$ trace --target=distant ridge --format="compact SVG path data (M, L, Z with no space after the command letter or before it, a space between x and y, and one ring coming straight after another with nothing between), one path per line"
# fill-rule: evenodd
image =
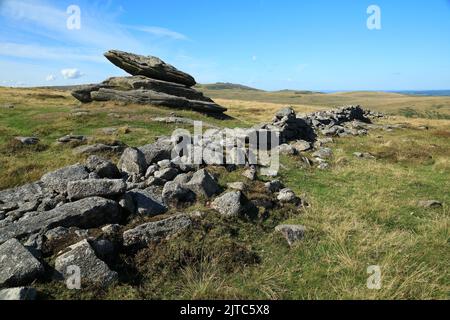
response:
M228 83L220 82L216 82L218 83L208 84L200 84L196 86L199 88L211 90L237 90L256 91L265 91L263 90L262 90L243 85L239 84Z
M316 91L304 90L296 90L288 89L284 89L282 90L274 91L272 92L285 93L296 94L300 95L307 94L322 94L323 92Z

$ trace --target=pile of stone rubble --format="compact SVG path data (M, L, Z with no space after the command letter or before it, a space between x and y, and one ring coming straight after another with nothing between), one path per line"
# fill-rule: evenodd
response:
M94 101L119 101L128 103L147 104L182 109L190 109L205 113L224 113L226 109L218 104L198 91L192 88L196 83L193 77L179 70L156 57L150 56L147 57L116 50L111 50L104 54L108 60L131 75L130 77L118 77L107 79L103 83L99 84L84 86L73 91L72 94L75 98L84 103L88 103Z
M138 148L126 148L117 164L95 155L90 156L84 164L76 164L45 174L39 181L8 190L0 191L0 288L11 288L0 291L0 298L30 298L36 295L32 288L24 287L45 274L53 273L55 279L65 279L74 265L80 268L83 281L105 286L117 283L119 275L108 266L109 258L121 252L130 253L154 243L166 240L191 227L193 219L203 216L200 211L193 214L180 213L200 199L208 199L210 209L225 217L247 215L262 209L267 210L288 205L300 208L308 204L277 179L264 184L269 201L263 202L246 197L246 185L252 180L258 180L257 166L248 162L248 153L240 149L235 138L247 139L249 135L263 129L276 132L285 143L277 147L281 153L296 154L311 149L313 160L322 168L332 153L331 149L322 147L330 138L318 139L316 130L326 131L337 127L336 136L346 132L350 134L366 134L370 120L360 107L347 107L331 111L312 114L300 119L290 107L279 111L272 122L248 129L229 129L208 128L209 133L201 137L189 137L193 147L186 153L173 158L173 152L178 143L179 136L162 137L155 142ZM215 176L209 171L209 165L223 165L228 171L247 166L243 174L243 181L220 186ZM54 265L50 266L43 263L43 254L47 243L69 238L73 239L64 250L47 253L55 256ZM304 230L302 226L280 225L276 230L285 236L290 245L303 236ZM130 218L141 216L161 216L169 211L175 213L155 221L127 228ZM208 151L225 148L235 156L214 158ZM194 165L195 144L203 146L203 161ZM117 245L106 239L111 233L121 238L121 243ZM354 131L345 127L350 123L362 127ZM94 237L91 230L98 230Z

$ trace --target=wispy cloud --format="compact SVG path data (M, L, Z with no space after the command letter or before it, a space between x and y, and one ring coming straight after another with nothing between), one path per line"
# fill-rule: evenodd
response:
M125 28L142 32L150 34L159 37L165 37L170 38L176 40L188 40L187 36L178 32L167 29L166 28L149 26L125 26Z
M124 25L117 22L117 12L95 12L81 7L81 30L71 30L67 28L67 21L68 15L65 8L40 0L2 0L0 4L0 15L12 30L6 41L0 42L0 55L40 59L56 59L63 58L99 62L103 61L101 53L108 49L114 44L116 49L131 50L138 52L144 52L152 49L148 41L144 42L139 40L132 32L140 32L156 38L166 38L176 40L188 40L187 36L178 32L157 26L140 26ZM38 45L23 44L16 40L17 35L28 35L32 34L46 40ZM79 52L95 52L95 54L88 54ZM45 45L49 42L53 45ZM55 46L58 42L61 46Z
M47 75L45 80L48 82L50 82L56 80L56 76L52 75Z

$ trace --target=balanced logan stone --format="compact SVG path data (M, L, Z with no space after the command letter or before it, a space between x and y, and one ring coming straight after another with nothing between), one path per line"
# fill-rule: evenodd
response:
M179 70L156 57L150 56L143 56L116 50L109 50L104 56L115 65L132 75L128 77L120 77L110 78L99 84L95 84L82 86L73 91L72 94L75 98L84 103L88 103L94 101L116 101L128 103L156 105L172 108L193 110L205 113L224 113L227 109L217 104L211 99L205 96L200 92L191 87L196 84L193 77Z

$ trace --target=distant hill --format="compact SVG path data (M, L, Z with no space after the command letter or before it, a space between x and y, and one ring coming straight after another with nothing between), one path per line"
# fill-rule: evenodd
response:
M322 94L322 92L314 91L305 90L301 90L283 89L285 90L273 91L275 93L287 93L300 95L313 94Z
M243 85L239 84L227 83L217 82L219 83L209 84L199 84L196 86L200 89L213 90L236 90L255 91L264 91L262 90Z

